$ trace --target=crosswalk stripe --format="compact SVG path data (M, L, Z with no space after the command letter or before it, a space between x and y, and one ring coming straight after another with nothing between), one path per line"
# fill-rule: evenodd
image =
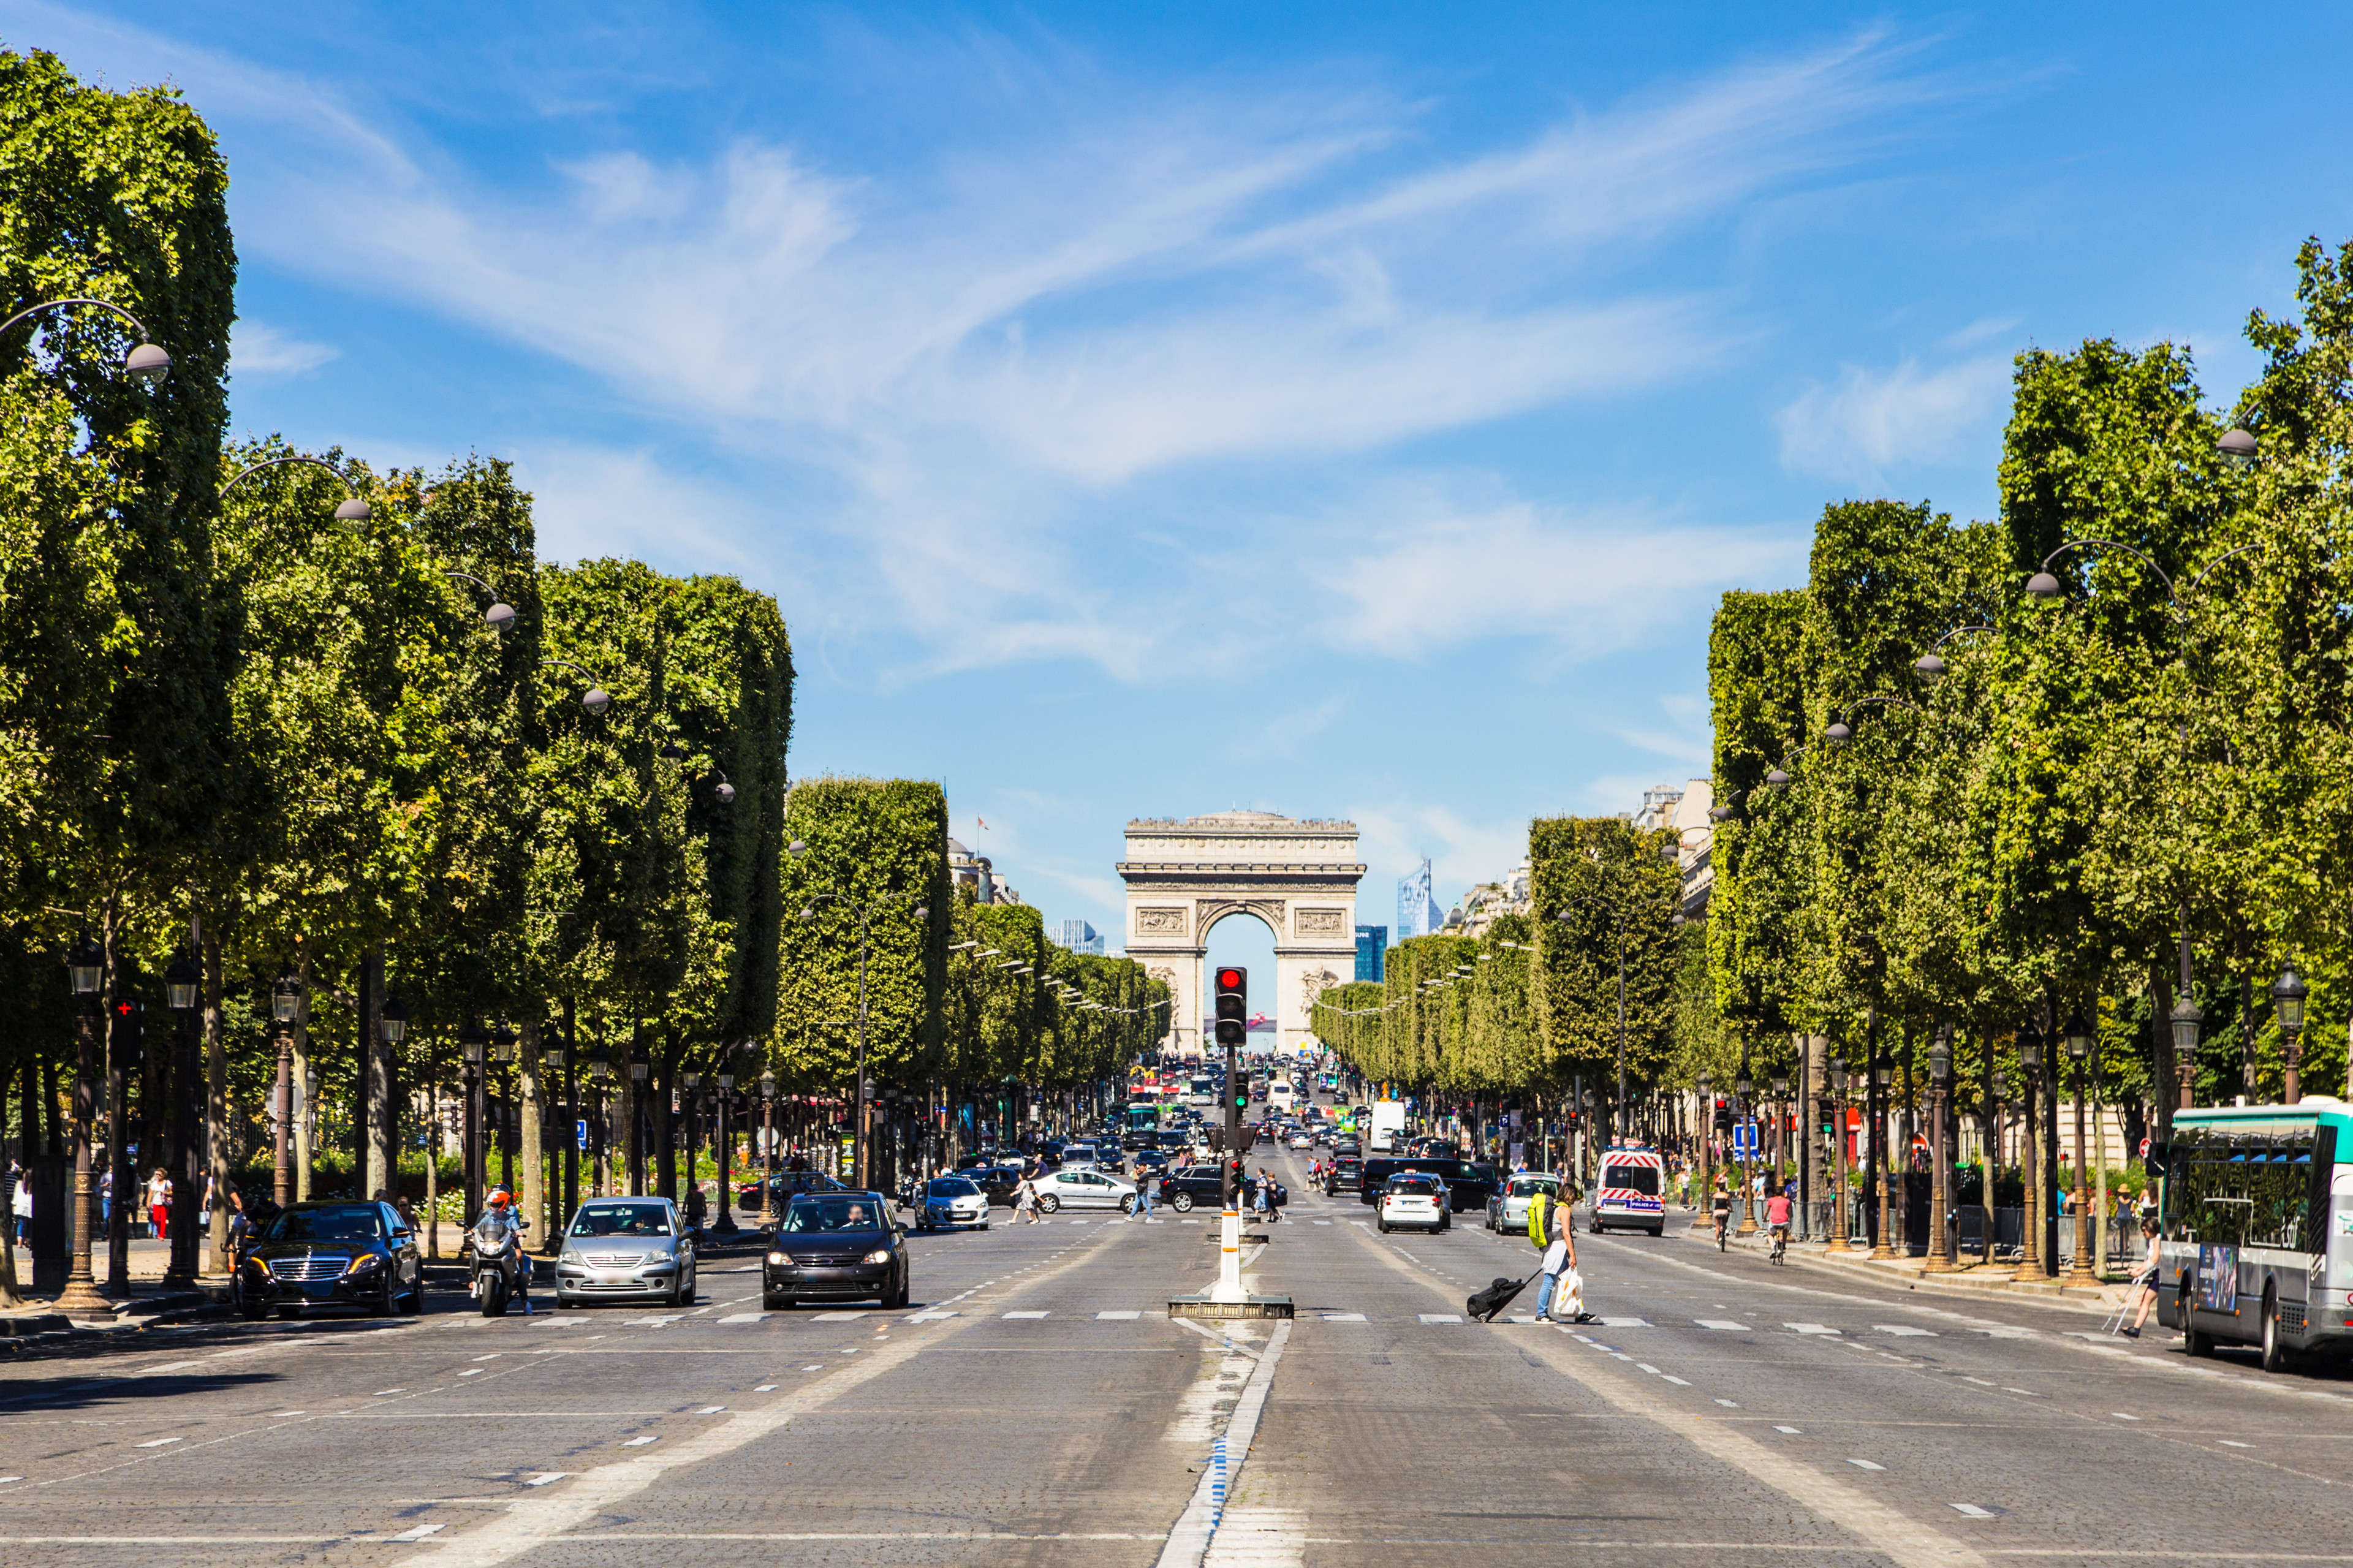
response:
M1616 1328L1647 1328L1652 1326L1648 1321L1638 1317L1605 1317L1597 1320L1603 1326Z
M1784 1327L1801 1335L1839 1336L1840 1331L1816 1322L1786 1322Z
M1873 1328L1878 1331L1903 1337L1938 1337L1935 1331L1909 1325L1873 1324Z
M808 1321L821 1322L833 1322L856 1321L869 1314L863 1311L828 1311L815 1314Z
M1711 1330L1735 1331L1751 1331L1747 1325L1736 1321L1725 1320L1694 1320L1698 1326Z
M1362 1313L1327 1312L1321 1315L1323 1322L1367 1322L1366 1314Z
M1097 1312L1095 1316L1098 1321L1134 1321L1141 1318L1140 1310L1109 1310Z
M1042 1310L1008 1311L1001 1316L1006 1320L1043 1320L1050 1316L1050 1312Z
M1458 1314L1431 1314L1426 1313L1418 1315L1419 1321L1425 1324L1439 1324L1460 1323L1464 1320Z
M715 1320L722 1324L733 1324L762 1321L771 1314L763 1311L733 1313Z

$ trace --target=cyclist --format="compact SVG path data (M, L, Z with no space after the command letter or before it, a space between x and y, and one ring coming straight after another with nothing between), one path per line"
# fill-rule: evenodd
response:
M1727 1245L1732 1208L1732 1199L1724 1177L1720 1174L1716 1179L1712 1202L1715 1236L1720 1250L1725 1250Z
M1789 1235L1792 1205L1786 1188L1776 1190L1767 1202L1767 1219L1769 1230L1771 1246L1770 1258L1774 1263L1782 1263Z

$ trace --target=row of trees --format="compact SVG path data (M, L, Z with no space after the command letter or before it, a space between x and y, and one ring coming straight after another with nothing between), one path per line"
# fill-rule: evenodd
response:
M0 951L15 1005L0 1011L0 1093L36 1177L36 1231L45 1262L59 1253L79 1053L66 952L91 941L103 959L95 1066L126 1083L112 1145L141 1144L142 1168L182 1141L224 1182L260 1138L277 1068L270 995L292 990L295 1093L312 1085L342 1149L295 1151L344 1192L385 1190L420 1138L409 1091L455 1080L459 1030L480 1025L512 1039L522 1143L543 1147L543 1047L603 1048L643 1117L670 1180L670 1087L682 1071L773 1068L801 1093L841 1096L849 1081L853 980L862 948L841 898L915 894L872 919L868 1056L881 1084L1069 1084L1117 1072L1147 1038L1150 995L1137 965L1048 952L1033 912L975 907L947 887L945 803L936 784L827 779L787 792L793 660L776 602L724 576L669 576L634 561L552 564L536 558L530 501L502 461L475 456L427 472L227 437L225 385L235 269L221 160L201 119L168 89L119 93L76 82L52 56L0 53L0 294L7 310L91 299L123 307L171 363L152 387L122 373L136 331L116 312L82 302L40 311L0 346ZM167 969L195 965L197 1066L164 1048ZM968 973L966 931L1029 954L1029 972ZM525 1204L543 1207L548 1189L535 1157L521 1169ZM203 1107L195 1139L175 1137L172 1107ZM14 1292L13 1258L0 1248L0 1296Z

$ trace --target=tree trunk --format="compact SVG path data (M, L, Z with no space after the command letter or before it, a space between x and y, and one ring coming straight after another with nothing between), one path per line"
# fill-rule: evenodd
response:
M200 952L203 973L203 1026L206 1070L205 1152L213 1201L207 1219L208 1243L204 1255L203 1272L222 1275L229 1272L229 1159L227 1066L226 1050L221 942L214 923L206 921L201 930Z
M294 1195L298 1201L310 1201L312 1196L313 1122L316 1112L308 1087L312 1046L308 1028L311 979L311 960L306 942L298 942L297 973L302 987L297 1019L293 1026L292 1099L297 1108L291 1131L294 1168Z
M24 1304L16 1269L16 1231L14 1199L16 1183L13 1177L0 1171L0 1308L16 1308ZM19 1069L13 1064L0 1069L0 1131L5 1131L6 1094ZM26 1170L31 1169L31 1123L28 1119L20 1128L18 1163ZM28 1058L21 1069L29 1079L33 1072L32 1065Z
M681 1204L678 1179L675 1126L671 1113L673 1068L669 1062L656 1058L647 1084L649 1093L646 1111L654 1143L654 1193Z
M26 1126L41 1130L42 1154L32 1163L33 1215L29 1230L34 1264L33 1289L39 1293L52 1293L63 1289L70 1266L67 1209L68 1196L67 1143L58 1113L59 1094L55 1061L42 1061L37 1077L28 1065L26 1079Z
M368 963L374 982L364 1018L362 1055L370 1066L365 1079L365 1099L367 1106L366 1176L364 1196L389 1198L396 1194L399 1121L397 1109L394 1047L384 1038L381 1019L385 987L384 948L380 942L370 947Z
M521 1026L521 1058L516 1070L520 1114L519 1155L521 1163L519 1199L522 1215L531 1220L543 1247L555 1239L548 1205L549 1188L545 1177L543 1105L541 1093L542 1046L538 1023L527 1021Z

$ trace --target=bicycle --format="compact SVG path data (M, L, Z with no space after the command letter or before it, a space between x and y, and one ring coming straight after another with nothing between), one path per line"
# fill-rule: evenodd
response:
M1775 1265L1784 1264L1789 1228L1785 1225L1773 1226L1769 1261Z
M1730 1228L1728 1213L1720 1213L1715 1216L1715 1234L1720 1251L1728 1250L1728 1237Z

